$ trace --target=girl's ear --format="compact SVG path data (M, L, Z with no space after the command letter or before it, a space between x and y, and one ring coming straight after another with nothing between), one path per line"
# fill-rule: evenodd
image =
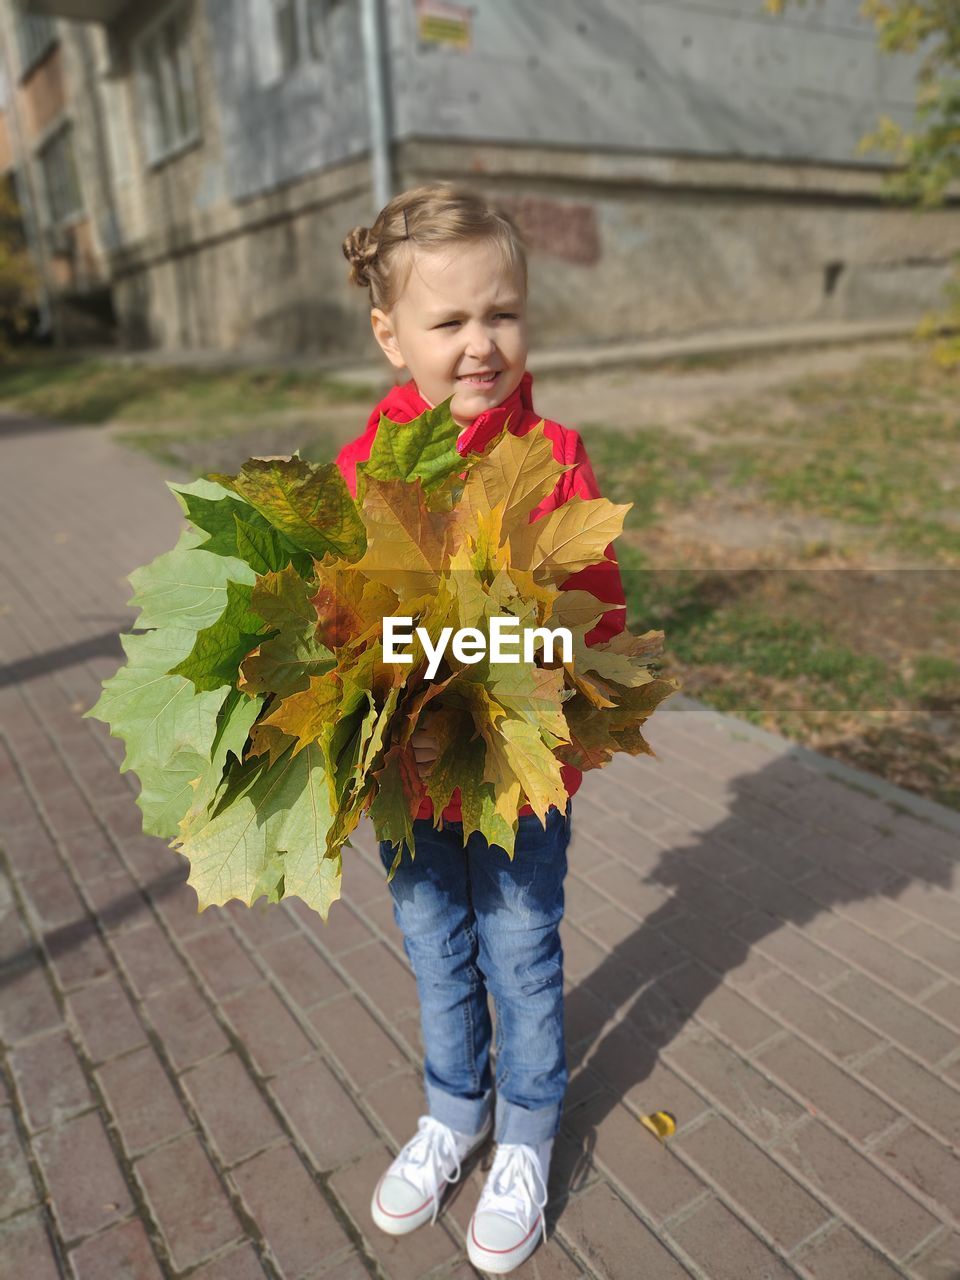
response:
M399 370L406 367L406 363L400 351L391 317L385 311L375 307L371 312L371 324L376 340L393 367Z

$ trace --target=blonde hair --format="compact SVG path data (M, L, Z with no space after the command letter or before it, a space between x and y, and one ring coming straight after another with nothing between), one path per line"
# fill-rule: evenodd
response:
M405 288L413 263L413 248L437 250L467 243L490 242L500 250L504 264L521 278L524 295L527 289L526 241L511 216L468 187L444 183L415 188L398 194L385 205L371 227L355 226L342 241L342 251L350 266L349 281L369 289L370 305L391 313Z

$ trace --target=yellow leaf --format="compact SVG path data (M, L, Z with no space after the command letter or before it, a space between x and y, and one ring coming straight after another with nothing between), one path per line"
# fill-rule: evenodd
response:
M671 1113L664 1111L659 1111L650 1114L641 1116L640 1123L646 1128L663 1144L668 1137L673 1136L676 1131L676 1119Z
M620 534L625 516L633 504L614 504L603 498L585 500L576 496L561 507L519 530L513 532L510 537L511 564L530 571L542 581L550 581L558 585L573 573L603 561L605 548Z

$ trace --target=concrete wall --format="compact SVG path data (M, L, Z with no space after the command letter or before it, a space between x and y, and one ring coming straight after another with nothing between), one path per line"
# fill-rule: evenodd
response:
M401 56L395 60L398 136L528 142L701 155L860 164L856 144L882 111L904 119L912 107L914 62L907 58L883 58L876 51L873 25L858 15L860 0L824 0L776 19L763 12L762 0L525 0L490 0L475 6L470 51L418 45L413 4L392 0L391 8Z
M387 0L396 110L396 189L440 179L469 181L512 209L531 235L531 316L538 345L616 341L717 327L827 318L914 318L935 301L960 243L960 215L954 210L921 218L883 202L881 169L857 153L857 141L882 112L909 118L914 68L909 60L879 57L871 26L857 16L858 0L825 0L784 20L766 17L758 0L492 0L475 6L469 51L419 44L412 0ZM113 145L126 153L124 178L116 183L120 227L110 256L124 338L134 344L375 358L366 294L348 285L339 243L351 225L371 222L366 110L357 0L335 3L323 59L280 76L266 0L192 0L190 29L202 133L192 148L154 167L146 162L130 53L147 20L134 5L112 36L111 118L126 121Z

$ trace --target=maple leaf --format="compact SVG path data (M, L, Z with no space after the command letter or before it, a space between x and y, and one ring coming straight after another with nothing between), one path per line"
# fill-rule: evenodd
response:
M342 475L334 462L315 466L296 458L288 460L248 460L235 478L219 475L212 477L223 486L239 494L269 522L298 547L319 558L329 551L348 560L358 559L364 549L364 527Z

